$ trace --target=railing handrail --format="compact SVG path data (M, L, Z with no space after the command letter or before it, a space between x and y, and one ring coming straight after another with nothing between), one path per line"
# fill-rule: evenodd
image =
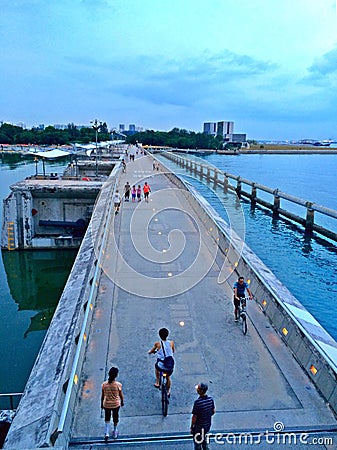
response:
M14 410L13 396L14 397L18 397L18 396L22 397L23 393L0 393L0 398L9 398L10 410Z
M22 391L21 393L0 393L0 397L13 396L21 396L23 395Z
M203 164L199 162L195 163L201 167L199 168L211 168L215 172L223 174L226 177L250 186L270 194L275 195L283 199L300 205L304 207L308 207L313 210L333 218L337 218L337 211L333 209L324 206L286 193L277 189L273 189L266 186L238 176L223 171L210 165ZM192 161L187 158L179 155L173 155L175 158L180 159L187 161Z
M57 430L58 434L63 432L72 392L79 359L82 348L82 345L85 340L85 332L90 311L92 308L92 301L96 288L96 284L101 268L101 260L104 250L104 246L108 233L108 229L107 224L110 220L113 205L112 196L110 198L110 202L104 226L104 232L101 240L100 249L94 274L92 281L87 303L77 347L73 362L68 384L62 409ZM116 178L113 189L115 189L118 180Z

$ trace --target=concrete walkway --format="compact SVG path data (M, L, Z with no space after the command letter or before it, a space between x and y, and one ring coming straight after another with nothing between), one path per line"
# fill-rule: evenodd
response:
M198 215L191 209L184 196L161 172L153 171L151 157L143 156L127 164L127 172L121 176L119 188L122 193L125 181L142 186L147 180L151 187L150 201L137 203L123 201L120 213L112 218L110 237L94 315L82 377L82 395L77 405L72 430L72 442L80 444L76 448L93 448L94 442L102 443L104 424L100 408L101 383L106 379L109 368L115 364L119 367L125 398L125 405L120 414L120 440L109 445L123 446L123 439L139 437L187 435L189 431L192 403L197 398L194 387L199 381L209 383L209 393L215 400L217 412L213 420L213 431L225 433L256 432L323 430L323 436L337 429L336 419L297 364L255 303L249 302L248 332L245 337L233 319L232 286L237 277L234 273L226 282L218 284L218 275L223 263L223 257ZM158 329L164 326L170 329L170 337L176 342L176 367L174 372L169 414L165 419L161 416L160 393L153 387L155 358L146 353L157 339ZM138 448L192 448L192 442L177 444L145 444ZM316 448L337 448L333 446L316 446ZM281 448L305 448L300 445ZM242 445L229 448L252 448ZM271 448L261 444L257 448Z

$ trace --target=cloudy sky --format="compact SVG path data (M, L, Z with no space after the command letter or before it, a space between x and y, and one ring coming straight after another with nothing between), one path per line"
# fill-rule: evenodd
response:
M175 127L201 132L204 121L230 120L235 122L235 133L246 132L249 139L337 139L337 25L336 0L40 0L0 0L1 11L0 16L0 121L14 123L23 122L29 127L40 124L74 123L85 124L96 118L107 122L110 128L132 123L147 129L169 130Z

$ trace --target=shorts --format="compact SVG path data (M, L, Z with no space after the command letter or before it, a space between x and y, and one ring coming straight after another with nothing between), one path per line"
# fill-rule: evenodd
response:
M115 424L119 422L119 411L120 407L116 407L118 408L104 408L105 412L105 422L110 422L111 418L111 414L113 417L113 423Z
M240 307L241 302L240 299L242 298L243 299L242 304L243 306L247 306L246 305L245 297L239 297L241 298L238 300L235 298L233 298L233 302L235 307L237 308Z
M167 370L164 368L159 367L158 364L159 361L158 360L155 364L155 368L160 372L164 372L165 373L169 376L171 376L173 372L173 370Z

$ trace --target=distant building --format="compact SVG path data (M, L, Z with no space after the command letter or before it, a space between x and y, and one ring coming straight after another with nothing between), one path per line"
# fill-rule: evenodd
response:
M234 134L233 133L231 142L245 142L247 139L246 134L242 133L240 134Z
M203 128L203 132L210 135L216 136L217 132L217 127L215 122L205 122Z
M124 132L125 130L125 124L119 124L119 130L120 132Z
M221 122L217 122L217 135L218 135L222 136L225 141L232 141L232 136L234 132L234 122L230 121L219 121Z
M134 124L129 124L129 127L127 131L124 126L125 125L121 125L120 123L119 127L119 131L123 133L125 135L129 136L134 134L138 132L142 132L144 130L143 127L137 126ZM121 129L121 127L122 126L125 128Z
M203 125L203 132L210 135L215 136L221 136L225 142L241 142L246 141L246 134L234 134L234 121L219 121L217 122L205 122Z

